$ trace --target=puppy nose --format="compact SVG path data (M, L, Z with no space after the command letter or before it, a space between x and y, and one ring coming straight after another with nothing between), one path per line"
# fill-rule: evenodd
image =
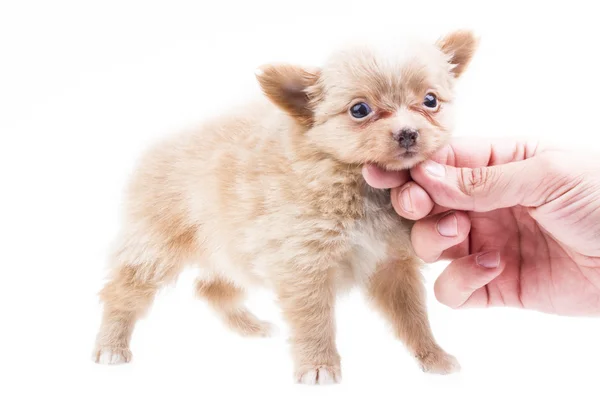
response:
M414 146L417 141L419 134L417 130L411 129L403 129L398 132L394 134L394 139L399 142L400 145L406 149L408 149L413 146Z

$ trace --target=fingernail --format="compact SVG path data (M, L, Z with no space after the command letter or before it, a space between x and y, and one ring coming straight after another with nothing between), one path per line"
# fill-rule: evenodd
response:
M498 251L491 251L487 252L477 255L476 260L477 264L485 268L493 269L499 266L500 259L500 255Z
M456 214L453 212L447 214L440 218L437 224L437 229L440 235L446 237L456 237L458 234L458 224Z
M445 170L444 166L433 161L427 161L423 163L423 164L426 171L433 176L438 177L443 177L445 174Z
M410 194L410 186L402 190L400 194L400 202L402 207L405 212L412 213L413 209L412 202Z

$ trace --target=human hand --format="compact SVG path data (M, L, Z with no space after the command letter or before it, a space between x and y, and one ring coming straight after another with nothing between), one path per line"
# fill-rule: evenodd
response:
M426 262L448 259L453 260L435 282L435 294L439 301L454 308L466 306L513 306L566 315L600 315L600 165L596 158L580 153L538 148L537 144L517 141L484 142L477 140L461 140L445 147L428 161L407 172L385 172L375 166L365 166L362 174L372 187L391 188L392 203L397 212L405 218L416 220L411 236L415 253Z

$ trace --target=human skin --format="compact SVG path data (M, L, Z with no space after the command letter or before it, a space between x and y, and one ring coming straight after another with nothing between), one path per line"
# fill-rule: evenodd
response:
M543 148L532 141L463 139L453 141L428 160L409 171L386 172L372 165L363 167L363 175L370 185L377 188L391 188L392 203L400 216L416 221L410 237L416 254L426 262L448 259L450 263L437 279L434 287L437 300L453 308L505 306L517 307L564 315L600 315L600 166L597 156L582 152Z

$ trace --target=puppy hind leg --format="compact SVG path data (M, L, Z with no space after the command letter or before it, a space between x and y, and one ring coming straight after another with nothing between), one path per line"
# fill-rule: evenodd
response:
M152 262L134 265L119 265L114 268L109 280L99 294L104 306L102 322L97 335L93 358L95 362L105 364L113 364L126 363L131 360L131 353L129 346L135 324L149 309L159 288L166 283L174 280L180 271L179 265L176 260L163 257Z
M209 304L219 315L223 321L230 329L243 336L256 337L267 337L272 335L275 331L275 327L268 322L259 319L244 306L245 294L244 290L223 278L219 277L207 281L199 279L196 284L196 294L201 298L206 300Z

